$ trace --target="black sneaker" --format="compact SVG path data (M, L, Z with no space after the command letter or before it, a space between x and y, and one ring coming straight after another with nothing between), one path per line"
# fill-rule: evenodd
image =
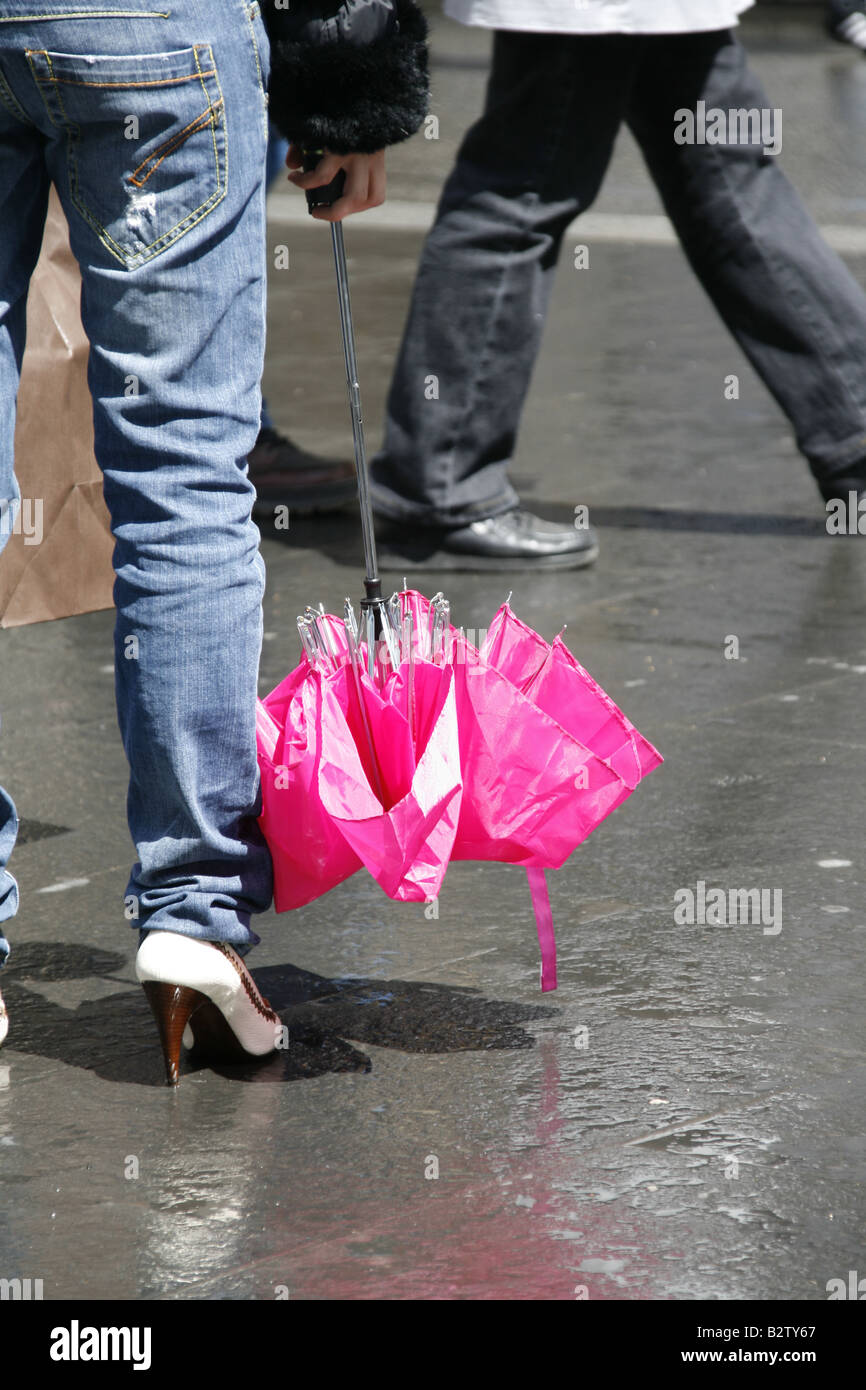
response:
M866 6L862 0L830 0L826 14L826 27L829 34L838 41L850 44L866 54Z
M391 522L381 530L378 551L381 570L444 571L513 571L575 569L590 565L598 556L597 536L591 527L580 529L565 524L546 521L520 508L458 528L423 527L413 523Z

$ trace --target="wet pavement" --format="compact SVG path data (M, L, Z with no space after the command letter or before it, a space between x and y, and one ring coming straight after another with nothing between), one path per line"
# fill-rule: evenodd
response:
M603 542L597 566L568 576L449 576L455 620L480 629L513 586L515 611L549 638L564 625L570 647L664 755L666 761L549 881L559 944L559 991L542 996L529 893L521 870L494 865L452 865L432 921L421 906L393 904L362 874L298 913L261 917L253 973L289 1028L289 1050L250 1071L188 1068L177 1093L166 1090L151 1017L131 971L135 940L121 913L131 850L124 820L126 770L114 716L110 612L2 633L0 776L17 801L23 830L12 865L23 891L4 988L12 1029L0 1056L0 1276L42 1278L45 1298L826 1300L828 1280L865 1270L866 1178L864 1021L866 737L866 552L862 538L827 536L821 502L780 413L726 335L675 247L655 243L636 237L593 241L589 276L564 259L513 474L527 503L561 520L586 503ZM823 222L863 233L866 64L822 37L816 16L766 12L743 29L787 122L783 161ZM321 453L350 449L327 231L289 214L279 193L269 236L290 249L290 270L272 272L267 390L278 424ZM299 656L293 616L307 600L334 605L360 585L361 541L353 515L261 530L268 573L261 691L270 690ZM422 234L404 210L388 224L347 226L366 417L373 446ZM434 89L442 109L440 141L417 139L393 155L391 194L400 205L429 203L483 90L486 37L439 21ZM676 893L699 884L781 893L781 919L730 927L676 924ZM616 216L658 213L658 202L625 138L597 211ZM724 376L740 375L740 400L724 400ZM850 257L853 273L866 282L866 256Z

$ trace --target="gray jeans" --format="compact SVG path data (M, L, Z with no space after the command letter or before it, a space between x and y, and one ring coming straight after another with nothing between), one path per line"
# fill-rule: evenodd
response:
M374 504L381 515L438 525L458 525L505 511L518 501L507 475L565 227L597 196L623 120L637 140L686 255L727 326L791 421L799 445L821 487L866 457L866 295L825 241L764 142L677 143L674 138L677 110L768 108L768 101L732 32L702 34L594 37L497 32L485 111L465 137L424 249L388 401L385 443L372 468Z

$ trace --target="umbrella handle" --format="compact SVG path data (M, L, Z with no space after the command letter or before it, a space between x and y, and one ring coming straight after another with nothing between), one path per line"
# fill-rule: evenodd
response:
M335 177L329 184L305 190L308 209L311 213L318 206L331 206L343 194L345 182L345 171L341 168ZM302 164L304 172L310 172L317 167L323 151L304 150L302 156Z

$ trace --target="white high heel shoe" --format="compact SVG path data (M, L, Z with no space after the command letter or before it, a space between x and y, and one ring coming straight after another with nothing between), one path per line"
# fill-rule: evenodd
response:
M9 1023L7 1011L1 993L0 996L0 1044L1 1046L8 1033Z
M280 1019L259 991L238 953L226 943L205 941L168 930L152 930L141 944L136 959L136 976L142 984L156 1020L165 1060L168 1085L178 1085L180 1049L188 1025L197 1049L211 1060L242 1061L265 1056L276 1048L283 1032Z

